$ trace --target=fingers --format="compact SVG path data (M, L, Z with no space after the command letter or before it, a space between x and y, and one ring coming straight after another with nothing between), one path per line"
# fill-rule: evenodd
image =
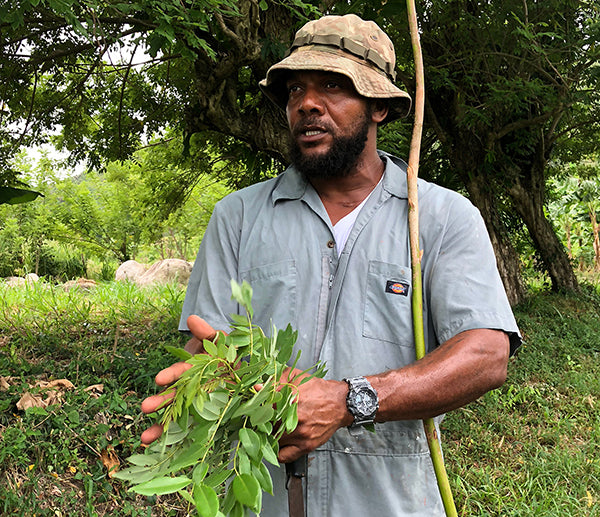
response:
M185 346L185 350L193 355L203 352L203 340L214 340L217 335L217 331L203 319L195 315L191 315L187 320L188 327L191 332L193 337L189 340ZM155 377L155 381L157 385L165 387L170 385L177 381L183 373L193 366L185 362L178 362L165 369L161 370ZM142 401L141 408L145 414L150 414L167 405L171 402L175 395L175 390L168 390L159 394L148 397ZM163 426L159 424L154 424L142 433L140 438L143 444L149 444L158 439L163 434Z
M161 408L167 405L171 402L175 395L175 390L169 390L159 394L150 396L143 400L141 404L142 412L146 414L150 414L155 412Z
M204 352L203 341L194 336L184 345L184 350L188 352L192 355L195 355Z
M217 334L217 331L209 324L203 319L196 315L190 315L187 319L187 325L193 336L201 341L205 339L213 341Z
M294 461L298 459L309 451L304 451L298 447L294 445L288 445L280 448L278 455L278 459L280 463L289 463Z
M155 424L144 431L141 435L141 442L146 445L148 445L158 439L162 434L163 430L163 426L159 424Z
M155 379L156 384L160 386L167 386L178 380L181 375L186 371L192 367L192 365L186 362L178 362L165 369L161 370L156 376Z
M175 394L174 390L170 390L157 395L150 396L143 400L141 406L142 411L146 414L152 413L163 407L171 402ZM163 425L156 423L142 433L140 437L142 444L148 445L158 439L163 434Z

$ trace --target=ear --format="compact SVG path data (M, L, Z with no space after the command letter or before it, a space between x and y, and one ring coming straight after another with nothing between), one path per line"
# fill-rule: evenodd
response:
M378 124L382 122L387 116L389 109L387 101L383 99L379 99L374 101L372 109L371 117L372 121Z

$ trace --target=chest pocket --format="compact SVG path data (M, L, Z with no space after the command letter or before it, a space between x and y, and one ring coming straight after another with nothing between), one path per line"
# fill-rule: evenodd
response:
M370 260L367 276L363 322L363 337L394 343L403 346L413 347L411 299L412 292L410 267Z
M253 321L268 333L272 323L278 328L285 328L289 322L294 326L296 322L296 293L297 285L296 265L293 259L287 260L255 267L240 273L241 279L249 282L253 289L252 306L255 312Z

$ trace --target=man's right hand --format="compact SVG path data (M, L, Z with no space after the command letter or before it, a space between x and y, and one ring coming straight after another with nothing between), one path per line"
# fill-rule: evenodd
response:
M195 315L190 315L187 320L188 327L193 336L183 348L192 355L204 352L202 340L207 339L213 341L217 334L217 331L203 319ZM185 362L178 362L165 369L160 371L155 377L155 381L158 386L167 387L176 381L191 365ZM152 413L170 402L175 393L167 391L151 396L143 400L141 406L142 411L146 414ZM162 425L158 424L154 424L140 435L142 443L147 445L155 441L162 435L163 429Z

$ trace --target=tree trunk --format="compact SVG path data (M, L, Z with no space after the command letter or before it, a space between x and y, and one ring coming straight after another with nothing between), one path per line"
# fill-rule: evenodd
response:
M596 213L593 207L591 205L589 211L591 226L592 224L593 238L594 260L594 271L600 271L600 236L599 234L600 230L600 226L597 222Z
M570 260L573 260L573 255L571 237L571 225L568 221L565 225L566 240L568 256Z
M263 61L261 55L263 40L267 38L276 41L290 41L293 34L292 28L296 21L288 7L273 5L266 11L259 9L258 3L252 0L240 0L237 6L241 15L222 18L222 26L214 31L226 31L229 41L226 46L215 42L220 57L215 61L199 49L195 66L195 105L187 111L186 130L189 134L207 130L231 136L248 144L254 150L260 150L281 161L287 162L289 145L287 124L285 114L259 93L257 82L265 76L269 64ZM243 69L252 70L252 80L245 84L239 77Z
M515 305L525 298L526 291L521 278L519 255L512 244L500 220L494 195L486 186L485 178L481 176L473 176L466 184L472 202L480 211L486 225L496 257L498 269L508 296L511 305Z
M559 240L551 224L544 215L543 194L533 191L530 185L526 190L521 183L517 181L510 187L509 192L515 208L524 222L533 241L534 247L538 251L552 282L552 289L556 291L566 290L571 291L578 290L578 283L567 254L562 244Z

